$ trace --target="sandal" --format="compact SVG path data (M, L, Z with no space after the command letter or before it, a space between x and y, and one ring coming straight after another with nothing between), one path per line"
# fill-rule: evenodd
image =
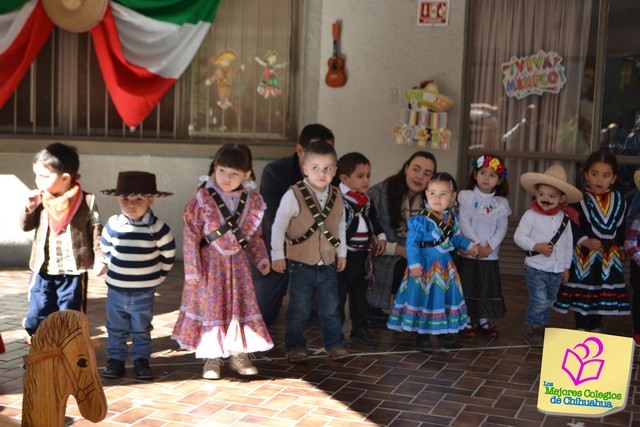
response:
M346 359L352 357L351 353L350 353L346 350L344 348L337 346L331 348L328 352L329 355L332 360L337 361Z
M287 355L289 362L294 363L304 362L308 360L310 357L304 348L300 348L302 349L295 349L288 352Z
M468 337L475 337L477 334L477 330L474 326L470 325L466 325L464 329L459 330L459 334Z
M488 322L479 325L478 331L482 334L485 335L492 337L499 337L499 333L496 327L490 326L492 325Z

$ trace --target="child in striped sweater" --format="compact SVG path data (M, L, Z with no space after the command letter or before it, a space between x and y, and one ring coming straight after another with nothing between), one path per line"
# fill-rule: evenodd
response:
M107 266L106 283L108 287L106 306L108 339L107 343L108 365L103 375L106 378L122 378L125 372L125 361L129 354L127 343L128 337L132 337L131 355L134 362L134 373L137 379L153 378L149 363L152 344L151 336L155 288L163 282L173 265L175 254L175 242L170 228L153 214L150 208L155 198L171 195L171 193L157 191L155 175L147 172L119 172L116 189L102 191L103 194L118 196L121 213L111 217L102 232L101 245Z

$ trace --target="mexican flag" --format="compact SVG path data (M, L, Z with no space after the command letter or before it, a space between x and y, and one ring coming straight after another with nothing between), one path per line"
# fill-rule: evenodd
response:
M39 1L35 0L1 0L0 5L0 108L4 105L20 82L38 53L49 37L53 28L53 24Z
M91 30L91 34L104 79L115 106L126 125L134 127L139 125L189 65L206 35L217 13L221 0L111 0L102 21ZM52 24L39 0L1 0L0 5L0 109L9 98L52 31Z

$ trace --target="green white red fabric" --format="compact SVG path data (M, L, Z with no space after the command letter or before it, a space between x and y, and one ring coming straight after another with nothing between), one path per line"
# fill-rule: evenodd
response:
M106 84L117 111L127 126L138 126L189 65L207 33L217 13L221 0L111 0L102 21L91 30L91 35ZM0 108L8 100L51 33L53 25L39 0L1 0L0 5Z

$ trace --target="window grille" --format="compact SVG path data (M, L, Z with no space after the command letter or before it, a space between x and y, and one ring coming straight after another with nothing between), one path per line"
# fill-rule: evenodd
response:
M293 122L290 111L292 74L291 59L293 0L235 0L222 2L217 17L190 66L137 129L128 129L118 114L106 88L89 33L74 34L56 28L12 96L0 111L0 136L75 137L81 139L133 140L137 139L186 140L205 141L224 138L263 139L285 139ZM233 68L245 67L231 80L230 108L222 109L218 104L218 84L205 85L205 81L216 71L210 60L222 49L233 49L238 55L232 64ZM285 64L276 70L282 93L265 99L256 90L265 69L254 58L262 58L270 50L277 51L277 64Z

